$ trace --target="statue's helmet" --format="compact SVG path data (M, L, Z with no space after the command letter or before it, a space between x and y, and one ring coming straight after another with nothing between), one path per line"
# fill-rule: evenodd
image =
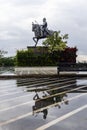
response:
M43 21L46 21L46 18L43 18Z

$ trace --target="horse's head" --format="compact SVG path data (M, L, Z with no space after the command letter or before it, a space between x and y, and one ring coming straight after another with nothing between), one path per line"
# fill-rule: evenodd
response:
M32 31L34 32L35 36L36 37L40 37L41 33L40 25L38 24L36 24L32 23Z
M32 21L32 31L35 31L35 25Z
M38 26L40 25L32 23L32 30L33 32L38 31L36 30L40 27Z

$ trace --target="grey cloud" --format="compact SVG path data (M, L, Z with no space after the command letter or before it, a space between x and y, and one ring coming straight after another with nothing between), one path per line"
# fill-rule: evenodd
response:
M47 1L43 0L8 0L10 1L5 0L1 0L2 3L5 3L3 2L8 3L18 6L31 5L36 5L43 4Z
M56 30L61 30L62 35L63 34L68 33L69 35L68 45L71 46L77 46L77 47L79 50L79 54L87 54L87 49L86 51L87 46L87 42L86 44L87 38L87 20L86 15L87 9L86 4L87 6L87 1L85 0L68 0L64 1L58 0L15 0L9 0L8 11L4 8L3 10L4 17L7 16L7 21L5 20L1 22L0 29L0 33L2 33L6 32L6 35L9 37L13 37L10 39L2 39L0 40L1 46L8 50L11 54L12 52L11 50L15 51L15 48L19 47L18 48L18 49L25 48L30 45L34 45L34 43L32 39L33 35L32 28L32 21L36 20L39 22L41 21L42 23L42 18L45 17L47 18L48 24L49 29ZM8 3L8 1L6 0L1 0L0 3L2 2L4 4ZM41 43L41 41L39 41L39 46ZM6 14L4 14L5 11ZM8 46L9 44L9 48Z

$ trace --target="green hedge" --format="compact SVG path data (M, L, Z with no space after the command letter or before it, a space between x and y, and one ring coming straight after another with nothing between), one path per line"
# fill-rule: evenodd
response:
M67 47L64 51L58 52L60 51L55 51L50 53L49 51L42 47L43 48L32 48L34 49L30 48L27 50L18 50L16 56L16 66L54 66L58 65L58 62L63 62L63 63L67 62L71 62L76 63L76 59L77 55L76 56L77 48L75 47L71 47L73 48Z
M57 57L53 54L55 53L52 54L48 52L49 53L43 53L39 54L41 53L37 54L31 51L27 50L18 50L16 56L16 65L19 66L56 66L58 62L58 54Z

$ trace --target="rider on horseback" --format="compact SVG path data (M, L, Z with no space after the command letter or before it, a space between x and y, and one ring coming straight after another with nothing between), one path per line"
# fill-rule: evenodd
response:
M48 33L47 29L48 31L47 26L46 18L43 18L43 25L41 25L42 27L42 34L43 36L47 34L48 34Z
M54 34L54 31L50 30L48 30L47 25L46 18L43 18L43 23L44 24L40 25L37 23L32 23L32 31L34 32L35 36L36 37L33 37L34 42L36 43L35 46L37 45L39 39L46 38L48 36L50 36Z

